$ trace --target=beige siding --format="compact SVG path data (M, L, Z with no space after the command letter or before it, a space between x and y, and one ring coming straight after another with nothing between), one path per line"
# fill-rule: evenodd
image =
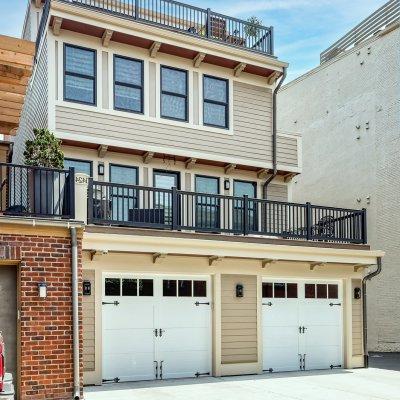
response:
M71 135L71 140L75 134L89 136L96 144L103 139L113 139L125 141L133 147L137 144L142 146L173 147L181 151L195 151L217 156L236 157L249 160L249 165L253 161L260 163L272 162L271 137L271 90L246 84L234 82L233 105L234 135L204 131L182 126L166 124L152 120L144 120L99 112L95 112L62 106L56 106L56 130ZM297 139L293 137L278 136L278 162L282 164L297 166ZM153 116L154 102L154 80L150 76L150 115ZM150 75L155 74L150 64ZM195 112L194 118L198 121L198 116Z
M358 288L362 288L362 284L361 280L352 280L352 292L353 296L352 305L352 348L353 356L358 355L363 355L363 334L362 329L363 331L362 320L362 299L354 299L354 289L358 287Z
M92 292L90 296L83 296L83 363L84 371L95 371L95 271L85 270L83 272L83 280L87 280L91 282L92 288Z
M223 364L234 363L257 362L257 280L256 276L239 275L222 275L221 280L221 327L222 331L221 346L221 360ZM240 283L244 285L244 298L236 298L236 285Z
M267 192L267 196L268 200L275 201L287 202L288 200L288 189L287 185L273 184L272 183L268 185Z
M48 125L48 45L47 38L45 38L32 77L32 81L27 91L25 101L21 115L20 124L17 134L15 138L13 156L13 162L19 164L24 164L23 152L25 147L25 141L34 137L33 128L46 128Z

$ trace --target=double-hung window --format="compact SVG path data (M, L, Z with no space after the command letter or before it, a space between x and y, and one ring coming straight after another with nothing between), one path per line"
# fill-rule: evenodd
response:
M64 44L64 100L91 105L96 105L96 51L80 47Z
M90 176L91 178L93 169L92 166L92 162L90 161L77 159L65 158L64 161L64 169L66 170L70 168L70 167L74 167L75 171L75 173L84 173Z
M128 111L138 113L143 113L143 61L132 59L120 56L114 56L114 109L119 110Z
M181 121L188 121L188 80L187 71L163 66L161 68L161 117Z
M228 129L229 127L229 95L228 82L226 79L216 78L208 75L204 75L203 80L203 124L209 126Z

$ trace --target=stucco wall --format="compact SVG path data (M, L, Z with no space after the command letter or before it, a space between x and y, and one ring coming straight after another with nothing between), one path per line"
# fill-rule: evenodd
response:
M400 147L400 55L399 49L400 32L398 28L390 32L374 37L283 87L278 96L278 129L299 131L303 137L303 173L294 179L291 188L294 201L308 201L329 205L356 208L367 208L369 242L373 248L386 251L382 274L368 285L369 350L400 351L400 294L398 287L400 272L398 261L400 254L400 216L398 210L400 191L400 164L398 155Z

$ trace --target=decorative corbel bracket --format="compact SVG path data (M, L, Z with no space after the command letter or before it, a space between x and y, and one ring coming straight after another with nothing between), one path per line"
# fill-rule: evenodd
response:
M56 36L59 36L63 19L60 17L54 17L52 27L53 34Z
M209 259L209 266L213 266L216 264L214 263L221 262L223 258L224 257L216 256L210 256Z
M154 152L146 152L143 156L143 163L145 164L149 164L154 157Z
M167 255L166 253L154 253L153 256L153 264L159 263L164 259L168 256Z
M232 172L236 169L236 164L230 164L226 166L225 169L225 174L228 174Z
M262 268L264 268L272 266L272 265L277 263L278 260L276 259L263 259L262 262Z
M311 262L310 265L310 270L313 271L317 266L320 267L324 267L328 264L324 262Z
M234 75L235 77L239 77L242 73L246 67L247 65L246 63L242 63L242 62L238 64L234 69Z
M195 164L196 164L197 160L196 158L192 158L188 159L185 163L185 167L186 169L190 169L194 168Z
M203 61L206 55L205 53L199 52L193 60L193 65L195 68L199 68Z
M108 149L108 145L101 144L101 146L100 144L97 150L98 150L98 157L100 158L104 158L106 156Z
M149 50L149 54L151 58L156 58L156 57L161 46L161 42L154 41Z
M114 30L106 29L103 34L102 37L102 44L104 47L108 47L114 32L112 31Z

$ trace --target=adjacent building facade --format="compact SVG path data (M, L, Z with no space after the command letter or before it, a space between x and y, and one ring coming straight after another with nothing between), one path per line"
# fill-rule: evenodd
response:
M369 242L372 246L386 251L385 264L381 276L368 285L369 349L377 351L400 351L400 317L398 308L399 294L397 287L400 277L398 262L400 252L397 226L400 222L397 207L399 196L396 183L400 172L398 158L400 126L400 54L399 50L400 34L399 24L400 6L398 1L390 1L321 54L321 65L283 87L278 96L278 125L281 129L296 130L302 134L303 144L303 173L297 176L292 183L293 201L310 201L344 207L364 207L368 211Z
M302 138L298 134L276 129L275 94L288 66L273 55L273 28L259 26L206 10L173 2L107 2L47 0L30 2L22 36L36 42L35 66L14 144L13 165L2 163L7 191L2 207L1 223L8 229L3 241L19 247L35 233L46 251L27 246L13 258L16 271L31 271L30 295L35 297L44 285L48 290L37 311L34 298L23 308L20 300L17 304L16 334L30 332L24 321L48 330L59 329L65 336L39 334L32 338L40 348L29 349L22 343L16 361L21 399L80 398L82 385L138 380L267 373L283 371L361 367L365 365L363 289L365 275L378 269L383 252L371 250L367 242L366 210L334 207L291 202L290 179L302 172ZM22 167L24 142L33 135L33 128L49 128L61 140L66 162L62 171ZM60 325L49 323L53 315L59 315ZM29 232L14 227L29 223ZM38 358L50 364L43 371ZM45 322L27 313L36 311ZM52 375L67 370L57 379Z

